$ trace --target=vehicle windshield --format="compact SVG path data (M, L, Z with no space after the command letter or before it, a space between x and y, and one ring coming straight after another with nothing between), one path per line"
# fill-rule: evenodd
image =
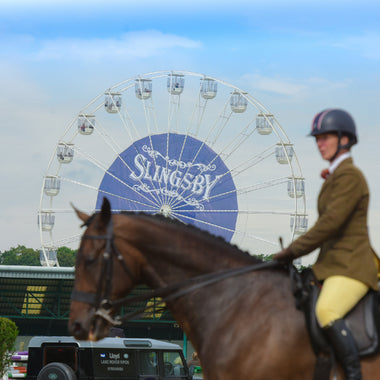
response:
M167 377L174 377L183 376L185 375L185 371L183 362L179 352L173 351L168 351L163 353L164 369L164 376Z
M143 375L157 375L158 373L158 361L157 352L151 351L146 351L145 353L143 350L140 354L140 374Z

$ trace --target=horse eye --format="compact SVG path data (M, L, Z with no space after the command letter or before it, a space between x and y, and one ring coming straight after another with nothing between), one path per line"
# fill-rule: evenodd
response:
M97 258L97 255L86 255L88 256L84 257L84 262L85 260L86 265L90 265L96 262Z
M104 243L103 243L96 241L92 241L91 244L85 243L87 244L81 244L81 246L78 253L85 264L86 265L90 265L95 263L99 257L101 252L104 247Z
M89 253L85 253L80 249L78 252L78 258L79 258L85 263L85 265L89 265L95 263L97 259L98 255L94 252Z

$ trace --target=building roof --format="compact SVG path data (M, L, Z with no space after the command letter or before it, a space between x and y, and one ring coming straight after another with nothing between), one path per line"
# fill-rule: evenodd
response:
M15 266L8 266L0 265L0 316L16 320L30 321L38 319L57 320L68 320L71 296L74 280L74 268L62 267ZM157 321L158 322L174 322L172 315L166 310L162 311L162 300L157 298L139 302L133 305L128 305L122 308L122 314L129 313L144 306L149 307L139 318L138 321L151 322ZM132 297L141 294L148 293L150 289L145 286L141 285L134 288L130 295Z
M35 278L44 279L62 279L73 280L75 267L51 267L29 266L7 265L0 265L0 278L30 278L37 279Z

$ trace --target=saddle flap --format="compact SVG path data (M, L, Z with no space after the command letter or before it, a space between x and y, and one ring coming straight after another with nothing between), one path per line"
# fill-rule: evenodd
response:
M346 324L353 336L360 355L362 356L371 354L377 351L379 344L379 321L380 315L377 296L377 292L370 290L349 313L345 317Z
M368 292L349 313L345 317L346 324L353 336L360 356L369 355L375 353L379 350L380 323L380 314L378 297L378 293L370 289ZM320 352L329 352L329 346L324 336L323 331L319 325L315 313L315 307L320 291L320 286L312 271L309 267L300 273L298 278L302 283L302 292L298 292L298 298L296 292L294 292L297 299L297 306L304 312L306 324L314 351L318 357ZM299 296L302 293L302 300Z

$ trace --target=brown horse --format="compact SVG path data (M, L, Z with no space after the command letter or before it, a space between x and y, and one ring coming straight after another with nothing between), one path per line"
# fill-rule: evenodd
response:
M105 200L100 213L89 216L77 210L78 217L88 226L82 238L76 261L75 280L70 312L69 329L75 338L97 340L106 336L116 310L112 302L125 296L136 284L145 283L153 289L172 287L197 276L223 272L232 269L260 265L260 260L244 252L220 239L198 229L162 217L139 214L111 214L109 201ZM167 302L167 306L191 341L199 355L205 376L209 380L312 380L316 359L308 338L302 313L296 310L288 276L284 270L263 268L233 277L229 277L200 288L195 287L184 294L179 294ZM363 379L372 380L380 377L380 356L373 356L362 360ZM97 308L101 307L105 313L96 313ZM112 301L100 302L106 296ZM338 379L344 379L339 369Z

